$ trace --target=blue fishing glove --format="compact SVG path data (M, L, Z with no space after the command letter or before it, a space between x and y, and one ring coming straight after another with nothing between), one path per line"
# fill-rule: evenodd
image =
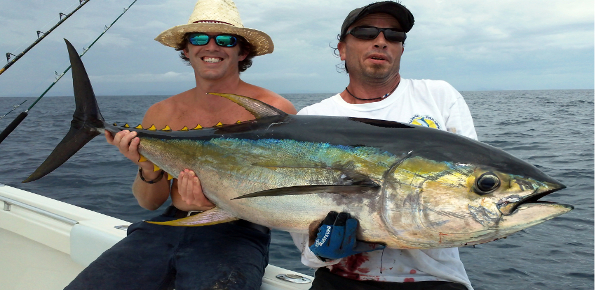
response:
M337 259L364 252L384 249L385 245L376 243L372 243L356 240L356 232L358 225L357 219L352 218L350 214L345 212L338 213L331 211L321 224L315 241L313 245L309 247L312 252L323 261L330 259Z

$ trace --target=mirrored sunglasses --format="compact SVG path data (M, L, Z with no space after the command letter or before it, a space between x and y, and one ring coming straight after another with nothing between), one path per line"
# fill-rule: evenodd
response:
M232 35L220 34L221 35L212 36L202 33L192 33L188 35L188 41L193 45L198 46L202 46L207 45L211 38L214 38L217 45L223 47L233 47L237 45L238 41L237 37Z
M354 28L347 32L347 34L350 34L359 39L364 40L370 40L375 39L382 31L385 39L391 42L404 42L406 38L406 32L399 31L394 28L381 28L370 26L359 26Z

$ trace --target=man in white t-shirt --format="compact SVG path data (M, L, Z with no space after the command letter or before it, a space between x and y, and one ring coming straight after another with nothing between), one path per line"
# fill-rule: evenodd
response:
M337 47L341 60L345 61L345 69L349 75L349 83L343 92L301 110L298 114L360 117L395 121L429 127L450 132L477 139L469 109L460 93L444 81L402 79L399 73L400 64L406 34L414 25L414 17L408 9L396 2L388 1L375 3L353 10L344 21ZM360 242L354 249L330 249L322 241L334 225L344 225L351 218L348 213L330 212L320 228L312 228L310 235L292 234L294 241L302 253L302 262L306 265L317 269L312 289L457 289L473 289L471 285L459 256L458 248L419 250L386 249L382 246ZM353 226L351 235L356 232ZM351 236L347 231L344 236Z

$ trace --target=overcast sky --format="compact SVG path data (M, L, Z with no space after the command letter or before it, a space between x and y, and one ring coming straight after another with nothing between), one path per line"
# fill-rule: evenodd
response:
M594 89L594 0L502 0L498 1L446 0L402 0L415 16L415 24L408 36L401 66L401 77L416 79L441 79L447 81L460 91L493 90L582 89ZM241 75L244 80L279 93L333 93L341 91L347 84L347 75L335 69L340 62L330 47L336 45L336 36L345 17L352 9L371 3L367 0L235 0L245 26L264 31L272 37L276 48L273 54L256 57L253 66ZM193 71L180 60L174 50L152 40L161 32L173 26L187 23L196 0L138 0L85 55L83 59L97 95L151 95L174 94L194 87ZM90 0L87 4L0 76L0 96L39 96L55 79L55 72L63 72L69 65L63 38L70 40L80 53L88 45L131 4L133 0ZM60 12L69 13L79 5L79 0L0 0L0 64L5 65L5 52L18 54L36 39L36 30L47 31L56 23ZM50 91L49 95L72 95L72 82L69 73Z

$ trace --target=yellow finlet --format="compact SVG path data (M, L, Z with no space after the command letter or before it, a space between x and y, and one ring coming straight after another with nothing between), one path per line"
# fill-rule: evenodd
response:
M241 124L242 123L239 119L236 123L237 124Z
M142 125L140 123L139 125L134 128L136 129L143 129Z
M130 128L129 124L127 122L124 126L124 128Z
M203 128L200 124L197 124L197 126L191 130L199 130Z
M173 179L173 176L168 173L167 174L167 180L169 180Z
M184 126L180 131L188 131L189 130L188 127Z
M221 122L219 122L214 126L219 127L223 126L223 123Z
M118 126L116 122L115 123L114 121L113 126Z
M171 128L167 125L166 124L165 128L161 129L161 131L171 131Z
M143 162L148 161L148 159L142 155L139 155L139 159L138 162Z
M156 131L156 129L155 125L150 125L152 126L147 129L147 130Z
M156 171L159 171L160 169L158 166L154 164L154 169L152 170Z

